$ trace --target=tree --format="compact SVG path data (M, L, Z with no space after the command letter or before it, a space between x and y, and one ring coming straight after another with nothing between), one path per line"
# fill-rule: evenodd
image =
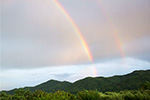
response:
M150 90L150 82L146 81L145 83L141 85L141 89L144 90Z

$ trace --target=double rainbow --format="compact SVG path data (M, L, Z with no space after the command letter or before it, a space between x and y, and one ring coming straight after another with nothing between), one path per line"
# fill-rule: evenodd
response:
M67 18L72 25L77 34L80 39L81 42L90 61L92 62L94 71L94 75L97 76L97 74L96 69L94 65L92 54L87 43L79 29L73 20L67 12L60 3L56 0L54 0L54 1L56 5ZM103 12L103 14L107 21L110 27L110 29L112 32L113 37L116 43L116 45L119 51L121 57L124 58L125 56L125 55L122 45L123 44L120 37L118 33L115 29L114 24L113 26L112 21L111 19L107 13L107 12L102 5L100 1L101 0L96 0L98 3L100 7L102 12Z

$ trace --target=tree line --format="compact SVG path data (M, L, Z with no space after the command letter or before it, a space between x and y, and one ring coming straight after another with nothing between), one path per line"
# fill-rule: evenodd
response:
M141 85L140 89L136 90L128 90L117 92L103 92L105 93L95 90L83 90L76 93L78 94L72 94L68 92L61 91L51 92L50 93L42 91L43 90L37 90L32 93L28 88L28 90L22 89L15 90L15 94L11 95L7 94L8 93L2 92L0 94L0 100L150 100L150 82L145 82L145 83Z

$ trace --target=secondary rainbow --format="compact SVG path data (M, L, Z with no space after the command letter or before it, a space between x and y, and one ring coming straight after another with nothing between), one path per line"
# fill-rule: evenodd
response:
M117 47L120 53L120 55L123 59L125 57L125 53L123 49L123 44L119 35L116 29L113 24L112 20L109 16L107 12L103 6L100 1L102 0L95 0L98 2L99 6L100 7L102 12L103 12L103 14L107 21L109 25L112 32L113 37L116 42Z
M63 13L67 18L72 25L78 36L79 37L82 44L85 50L85 52L86 52L89 59L92 63L93 65L94 71L94 75L97 76L96 68L95 68L92 55L87 43L80 31L79 29L73 20L64 8L57 0L54 0L54 1L57 6Z

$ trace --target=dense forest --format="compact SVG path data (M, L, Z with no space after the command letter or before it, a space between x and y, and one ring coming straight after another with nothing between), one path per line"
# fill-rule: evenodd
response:
M150 84L149 82L145 82L145 83L141 85L140 89L136 90L129 91L129 90L117 92L100 92L96 90L95 91L89 90L91 91L86 90L80 91L76 94L72 94L68 92L61 91L57 91L53 93L52 92L48 93L41 90L37 90L34 92L32 94L30 90L26 90L22 89L15 90L15 94L13 95L9 95L4 92L1 92L0 96L0 100L150 100Z

